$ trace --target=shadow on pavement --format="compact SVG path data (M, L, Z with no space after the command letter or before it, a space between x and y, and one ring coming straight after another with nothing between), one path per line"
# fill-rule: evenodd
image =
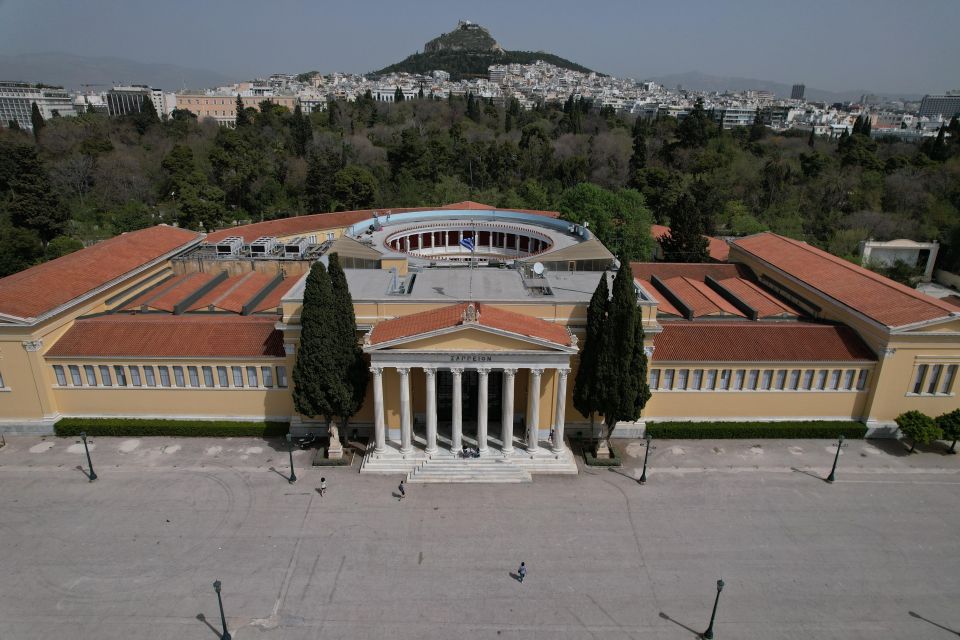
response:
M806 475L816 479L822 481L826 482L826 478L820 476L810 471L802 469L795 467L791 467L792 471Z
M269 469L271 471L282 477L284 480L289 482L290 478L290 476L278 470L274 467L270 466Z
M908 611L909 615L913 617L924 621L932 625L949 632L955 635L960 636L960 632L954 630L945 626L928 619L913 611Z
M678 621L673 619L667 614L661 611L659 614L660 617L673 623L677 625L686 630L692 634L697 638L702 638L702 633L691 628Z
M635 482L639 482L639 480L631 475L618 468L614 467L608 467L609 471L622 476L631 480Z
M909 443L894 439L880 438L874 439L864 440L869 444L877 448L890 455L898 457L904 457L909 455Z
M208 621L203 613L197 613L196 619L204 623L217 637L217 638L221 638L222 636L221 632L216 628L212 625Z

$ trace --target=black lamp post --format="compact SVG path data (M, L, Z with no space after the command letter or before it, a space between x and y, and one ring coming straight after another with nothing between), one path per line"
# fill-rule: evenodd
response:
M843 444L845 437L841 434L838 440L837 449L833 463L833 465L829 475L826 480L829 483L833 483L835 480L835 473L841 448L844 446Z
M709 625L706 631L702 634L702 638L708 640L712 640L713 636L713 629L720 593L725 585L722 579L717 581L717 593L711 616Z
M639 484L645 484L646 480L648 458L650 450L653 448L652 443L652 436L649 432L644 435L646 442L646 449L644 459L643 468L641 476L638 481Z
M85 432L81 432L80 436L83 442L88 462L89 470L89 481L91 482L96 480L97 476L93 469L90 455Z
M223 632L222 631L221 640L233 640L227 629L221 597L221 581L217 580L212 584L217 594Z
M294 469L293 463L292 452L293 450L292 435L289 433L285 435L288 442L288 448L290 463L290 476L288 480L289 483L295 483L297 480Z

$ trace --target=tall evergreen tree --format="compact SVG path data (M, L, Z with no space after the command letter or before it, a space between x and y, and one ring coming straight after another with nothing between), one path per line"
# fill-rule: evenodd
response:
M677 135L679 146L687 148L701 148L706 146L709 140L711 129L711 124L704 109L704 104L702 98L697 98L694 107L688 115L682 121L677 128Z
M69 218L69 209L63 206L56 190L51 183L47 170L33 145L19 144L10 149L14 170L8 178L8 186L11 194L9 201L10 220L16 226L34 230L45 244L55 237L61 235Z
M44 119L36 102L33 102L31 112L31 120L34 138L38 141L39 139L40 132L45 125Z
M313 265L305 283L303 306L301 313L301 331L296 360L292 376L294 385L293 392L294 407L301 415L309 417L323 416L329 422L337 415L330 390L332 382L341 376L340 363L335 361L333 355L331 335L337 321L334 316L332 283L323 262L317 261Z
M601 391L600 405L605 427L597 453L598 457L609 456L609 439L618 421L637 421L649 396L649 389L644 393L644 381L639 376L645 373L645 354L643 354L642 331L637 329L639 311L630 262L624 258L614 279L613 288L606 321L603 328L602 346L598 359L598 374ZM638 332L642 342L637 344ZM638 348L642 353L636 354Z
M308 146L312 138L312 129L309 117L302 112L301 106L297 104L292 115L291 124L291 133L294 151L298 157L302 157L306 154Z
M642 120L639 116L634 123L633 130L632 154L629 161L629 166L631 179L635 172L646 167L647 161L646 136L645 131L646 127Z
M683 193L678 197L676 202L670 209L670 234L660 242L664 253L664 259L669 262L677 262L698 263L709 262L708 241L704 234L704 228L703 221L695 200L689 193Z
M758 107L756 111L754 120L750 129L749 136L749 141L754 142L758 141L764 138L767 132L766 126L764 125L762 115L761 109Z
M250 124L250 118L242 99L239 93L236 96L235 112L236 110L236 127L241 127Z
M369 379L369 370L357 338L357 329L352 298L344 271L341 267L337 253L331 253L328 270L332 287L332 311L336 320L334 350L334 357L339 363L340 381L334 409L345 427L348 420L362 407Z
M630 370L637 380L637 391L634 402L634 409L638 418L652 395L648 383L648 357L644 345L645 335L642 310L638 308L636 315L634 334L634 349L632 362L630 366Z
M866 116L863 121L861 128L861 134L865 136L870 137L872 128L872 121L870 117Z
M852 135L862 134L863 120L862 116L857 116L853 126Z
M589 416L592 428L595 414L602 410L601 382L598 373L598 358L603 345L604 325L606 320L609 303L609 290L607 282L607 273L605 270L591 298L588 308L585 340L580 351L578 368L572 398L574 406L582 415Z
M399 103L404 101L404 96L403 92L398 85L395 90L394 97L394 102Z
M812 125L811 128L807 143L810 148L814 148L815 146L815 129Z

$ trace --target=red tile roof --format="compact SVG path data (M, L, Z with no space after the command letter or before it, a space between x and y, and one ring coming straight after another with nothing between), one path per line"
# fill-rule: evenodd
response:
M654 362L817 362L840 361L875 361L876 357L853 330L845 326L800 322L752 322L730 321L703 322L663 321L662 332L654 337L655 350L653 356Z
M275 318L269 317L225 315L135 315L118 314L78 319L47 353L48 357L190 357L284 357L283 334L274 328Z
M163 225L153 227L120 235L59 258L0 279L0 313L26 318L36 318L63 305L199 239L199 233Z
M343 228L372 217L374 209L315 214L279 219L224 229L210 233L206 238L207 242L217 242L228 236L242 236L245 242L249 243L262 236L281 237L312 232L327 229ZM376 209L380 213L402 213L422 211L467 209L472 210L504 210L504 209L470 201L465 201L438 207ZM555 218L559 216L559 212L516 209L509 210Z
M743 317L745 315L705 283L691 278L676 277L664 280L664 284L686 304L693 312L694 317L717 315L730 315Z
M705 236L708 241L708 253L711 258L719 262L725 262L729 254L729 244L725 241L719 238L709 236ZM652 238L658 242L670 234L670 229L668 226L653 224L650 231Z
M371 336L371 344L377 344L418 335L465 324L462 319L469 303L461 303L380 322L374 327ZM563 326L532 317L519 314L477 302L476 307L479 319L479 325L540 339L566 346L571 344L571 337Z
M960 296L953 294L944 297L942 300L960 309Z
M721 285L752 307L757 310L759 318L779 316L801 316L801 311L770 293L757 284L744 278L729 278L719 281Z
M948 303L929 296L802 242L770 233L762 233L736 240L733 245L745 254L753 256L802 281L830 298L890 328L949 317L958 310Z
M643 262L631 262L631 270L635 278L650 280L651 276L655 275L664 280L676 277L686 277L703 281L708 274L718 280L729 278L741 277L748 274L748 270L737 264L695 263Z

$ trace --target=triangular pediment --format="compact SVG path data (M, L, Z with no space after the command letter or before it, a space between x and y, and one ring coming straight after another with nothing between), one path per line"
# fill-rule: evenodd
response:
M895 332L902 335L921 334L938 334L936 333L953 334L960 333L960 318L955 318L940 322L927 324L922 326Z
M411 350L454 352L501 351L506 352L529 351L554 352L576 352L575 348L479 325L463 325L428 332L366 347L366 351Z

